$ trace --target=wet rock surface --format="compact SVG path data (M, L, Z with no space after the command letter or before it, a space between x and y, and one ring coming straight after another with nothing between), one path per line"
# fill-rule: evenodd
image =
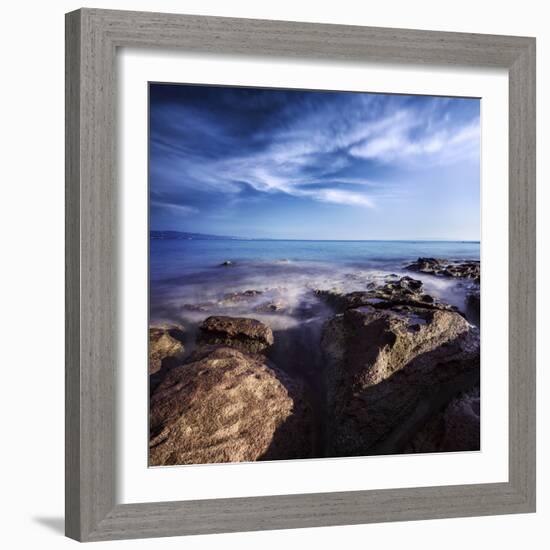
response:
M419 307L429 309L436 309L456 311L456 307L441 303L423 291L423 282L404 275L404 277L392 279L381 285L370 284L367 290L344 293L338 289L323 290L319 289L314 290L315 295L339 312L363 306L371 306L377 309L386 309L399 306Z
M405 267L409 270L439 276L472 279L479 284L480 278L480 261L451 261L443 259L421 257L414 262Z
M257 355L252 356L233 348L206 346L195 352L191 362L171 370L152 395L150 405L150 465L159 465L234 462L294 458L306 458L311 455L311 411L304 397L303 387Z
M403 452L408 444L426 422L459 393L472 387L479 381L479 332L460 315L452 311L396 307L383 310L364 305L336 316L326 324L321 343L325 358L325 376L327 388L328 422L327 452L329 456L354 456Z
M221 316L211 316L206 319L200 327L200 333L198 339L200 345L208 344L225 345L250 353L261 353L268 349L274 342L273 335L271 328L265 324L255 319L237 317Z

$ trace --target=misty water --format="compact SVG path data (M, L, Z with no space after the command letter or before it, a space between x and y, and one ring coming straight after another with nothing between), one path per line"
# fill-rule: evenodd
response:
M403 267L420 256L460 260L479 260L480 247L478 242L419 241L322 241L151 239L150 244L150 316L152 322L180 322L185 320L196 321L197 316L182 306L220 300L228 293L249 290L260 290L266 293L257 299L264 302L269 295L285 303L284 313L271 316L272 329L285 328L309 318L307 312L316 309L318 301L311 290L337 288L347 291L364 290L369 282L383 281L389 274L412 275L424 282L426 293L463 309L467 283L460 280L439 278L418 273L408 273ZM254 303L247 302L244 313L254 307ZM225 262L231 262L231 266L221 266Z

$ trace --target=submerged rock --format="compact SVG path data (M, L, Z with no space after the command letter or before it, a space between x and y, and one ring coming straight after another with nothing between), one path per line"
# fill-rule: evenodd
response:
M194 353L192 362L171 370L152 395L150 405L150 462L151 466L178 464L193 464L250 461L310 457L312 450L311 411L304 397L303 388L280 371L270 366L258 355L252 356L227 347L205 347Z
M193 312L207 312L212 310L217 307L217 302L201 302L199 303L186 303L181 306L183 310Z
M321 345L324 352L329 424L328 428L329 456L351 456L402 452L423 425L458 393L474 386L479 380L479 332L456 312L422 307L398 306L381 310L370 305L344 311L325 324Z
M265 324L255 319L238 317L220 316L211 316L206 319L200 327L200 332L197 343L200 345L223 345L235 348L245 352L256 353L262 353L273 344L274 340L271 328Z
M230 310L255 311L265 313L279 312L287 308L287 304L281 297L281 293L285 289L268 289L264 290L250 289L242 291L237 291L226 293L219 299L215 301L198 302L193 304L189 303L183 304L182 309L195 312L212 312Z
M254 311L260 313L278 313L282 312L286 310L288 306L283 300L274 300L270 301L264 302L254 307Z
M222 305L231 305L248 302L257 298L263 294L263 291L259 290L250 289L245 291L226 293L223 298L219 303Z
M155 327L149 327L149 374L153 374L165 368L170 368L176 366L180 363L184 355L184 344L183 344L185 333L182 327L174 325Z
M207 312L216 310L241 306L246 306L259 298L264 292L260 290L249 289L251 290L229 292L231 293L225 293L220 299L194 303L187 303L183 304L182 309L189 311L200 312Z

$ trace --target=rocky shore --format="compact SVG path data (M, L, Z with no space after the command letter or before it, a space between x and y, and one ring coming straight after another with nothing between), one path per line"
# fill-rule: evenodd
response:
M412 276L389 274L382 281L372 282L350 293L338 288L309 290L314 301L329 312L311 350L296 337L297 330L275 333L267 323L247 316L209 315L211 303L197 304L194 313L203 315L196 334L181 326L166 325L150 327L150 465L188 464L426 452L479 450L480 419L479 414L479 331L469 314L426 293L424 283ZM454 277L468 282L468 301L479 316L479 262L455 262L421 257L405 269L435 277ZM261 311L276 315L285 310L284 298L268 291L251 289L227 294L217 304L250 306L250 314Z
M429 258L420 257L414 262L405 267L406 269L427 274L446 277L465 278L472 279L479 284L480 280L480 262L471 260L469 261L451 261L443 259Z

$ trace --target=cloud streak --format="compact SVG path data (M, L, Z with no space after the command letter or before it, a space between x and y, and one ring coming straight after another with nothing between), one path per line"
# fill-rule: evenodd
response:
M154 205L158 208L180 209L181 214L193 215L252 200L283 201L289 199L349 208L370 210L382 207L393 197L402 196L412 175L437 171L438 167L479 163L480 130L479 102L475 100L374 94L286 91L198 86L152 85L150 91L150 187L159 198Z
M447 127L443 125L419 136L415 136L413 130L421 127L421 120L414 121L412 114L408 114L408 122L395 125L384 132L375 134L350 148L350 154L356 157L373 160L384 163L393 162L403 164L408 163L413 160L420 160L424 163L429 163L433 165L448 164L462 160L475 160L479 156L480 138L480 126L478 118L461 126L453 127Z

